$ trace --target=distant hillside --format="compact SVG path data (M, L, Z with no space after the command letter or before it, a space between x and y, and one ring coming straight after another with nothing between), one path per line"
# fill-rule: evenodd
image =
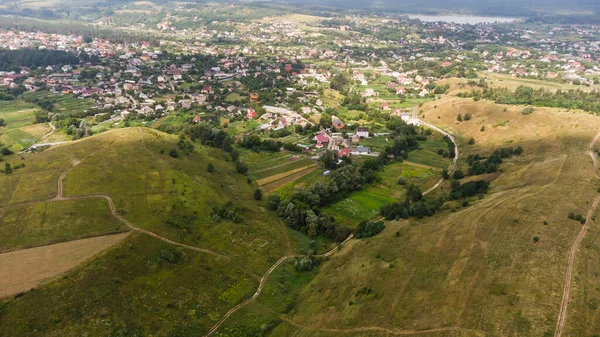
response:
M314 0L293 0L289 3L331 6L343 8L368 9L368 10L425 13L433 14L442 12L465 13L485 15L499 15L530 16L538 14L553 15L583 14L590 15L597 15L600 11L600 2L592 0L577 0L568 2L556 0L528 0L524 1L516 0L497 1L487 0L482 1L476 0L426 0L420 1L398 0L378 0L370 1L348 0L330 0L326 1Z

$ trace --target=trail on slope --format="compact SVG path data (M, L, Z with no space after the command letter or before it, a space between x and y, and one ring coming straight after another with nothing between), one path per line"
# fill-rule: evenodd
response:
M234 262L227 256L211 250L197 247L174 241L148 230L136 226L117 213L112 199L110 196L103 194L94 194L68 197L64 197L63 181L68 173L85 160L114 143L114 141L110 143L110 144L91 153L81 160L74 160L73 165L60 175L57 184L57 195L53 198L45 200L41 200L12 204L5 207L12 207L20 205L25 205L46 202L76 200L98 198L103 198L108 202L111 213L114 217L123 223L129 228L134 231L148 235L167 243L173 245L199 252L209 254L222 259L239 269L253 278L259 281L260 277L243 266Z
M457 327L447 327L419 330L409 330L386 328L374 326L351 328L317 328L303 325L295 322L283 315L279 317L284 321L294 326L307 330L341 333L367 332L372 331L377 331L395 335L416 335L420 334L450 331L460 331L477 333L477 335L483 335L482 333L476 330Z
M568 256L567 268L565 272L563 294L555 331L554 337L561 337L563 332L565 323L570 296L573 268L575 261L575 257L578 247L588 231L594 213L600 202L600 194L595 199L587 213L585 222L577 237L575 239L569 251ZM598 161L593 151L594 144L600 139L600 131L590 143L588 147L588 153L592 159L593 163L594 175L596 179L600 179L598 172Z
M459 156L458 146L455 139L452 135L436 126L435 126L424 121L420 120L421 124L443 135L448 137L454 145L455 153L454 159L453 157L452 163L448 170L449 175L456 169ZM440 186L444 181L443 177L436 182L436 184L421 194L425 195L428 194Z

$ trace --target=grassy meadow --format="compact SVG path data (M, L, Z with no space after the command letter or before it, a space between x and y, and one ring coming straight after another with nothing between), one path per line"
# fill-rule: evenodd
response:
M56 243L89 237L121 232L128 230L126 226L111 215L106 199L83 199L81 200L71 200L44 202L22 205L0 209L0 252Z

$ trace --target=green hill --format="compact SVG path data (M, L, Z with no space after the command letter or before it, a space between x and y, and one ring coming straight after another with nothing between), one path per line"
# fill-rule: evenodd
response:
M0 305L0 336L80 336L87 334L102 336L181 335L199 335L217 321L229 309L254 293L258 285L257 275L261 275L287 251L285 228L252 197L255 186L247 182L245 176L236 173L228 154L216 149L193 144L192 153L186 154L178 146L178 137L142 127L110 131L88 138L55 147L38 154L27 154L22 157L13 156L10 161L13 167L24 166L2 177L1 210L4 215L1 230L0 247L15 247L33 246L126 230L126 226L111 216L105 198L92 195L105 195L113 200L116 211L134 226L150 231L162 237L162 241L143 232L130 235L125 242L109 252L70 272L59 280L51 282ZM238 214L240 220L236 223L225 218L216 219L213 210L224 207ZM64 174L64 200L45 201L57 195L59 177ZM170 244L164 240L170 240L208 251L208 253ZM214 173L207 172L208 163L214 164ZM179 155L175 158L169 154L175 148ZM18 212L26 212L28 217L17 217ZM91 196L83 199L72 197Z

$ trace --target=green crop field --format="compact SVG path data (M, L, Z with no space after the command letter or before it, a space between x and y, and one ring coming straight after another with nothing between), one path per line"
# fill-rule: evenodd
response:
M447 169L451 162L448 158L444 158L443 156L438 154L437 152L426 149L418 149L420 150L411 151L406 161L439 169Z
M0 118L4 119L6 125L6 129L15 129L24 126L32 124L35 122L35 113L40 109L37 105L20 100L16 100L12 101L0 101Z
M439 172L429 168L420 167L414 166L407 162L403 162L386 166L384 170L378 174L380 181L375 184L368 187L367 191L371 193L392 198L401 201L403 201L405 197L405 190L404 186L398 184L398 180L400 177L404 178L405 182L415 184L423 190L430 182L438 180L440 176Z
M324 209L324 211L335 215L337 219L351 227L355 227L360 221L374 219L379 213L379 209L383 206L396 200L383 196L374 194L364 191L359 191L352 194L346 198L339 201Z

